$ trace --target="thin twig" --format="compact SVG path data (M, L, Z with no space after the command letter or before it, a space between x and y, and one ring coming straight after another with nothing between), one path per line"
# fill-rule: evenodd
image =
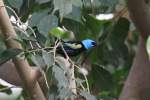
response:
M22 87L12 86L10 87L5 87L0 89L0 92L2 92L9 89L14 88L20 88Z
M23 25L22 21L20 19L16 13L11 7L7 6L5 7L7 8L14 13L15 17L17 18L16 22L19 24ZM33 34L35 38L37 37L35 33L32 28L28 25L27 24L27 28L29 28ZM37 42L36 43L39 48L41 48L40 44ZM30 42L31 48L32 46L32 42ZM25 34L26 35L29 37L29 35ZM26 30L20 29L24 31ZM23 31L23 33L24 33L24 32ZM27 33L27 32L26 31L26 33Z
M26 53L30 53L40 51L48 49L53 49L55 47L44 47L46 48L42 48L32 49L24 52Z
M87 91L90 93L89 85L88 80L85 74L83 73L82 73L85 79L86 84L87 88ZM73 65L80 70L82 69L77 65Z
M50 88L48 84L48 82L45 74L43 70L41 70L42 73L47 87L49 91Z
M70 59L69 57L62 44L60 42L60 45L66 57L67 61Z

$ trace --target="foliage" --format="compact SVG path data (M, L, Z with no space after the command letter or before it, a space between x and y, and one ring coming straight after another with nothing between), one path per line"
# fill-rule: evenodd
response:
M35 65L42 68L45 72L47 80L51 83L49 83L50 87L47 94L48 100L54 100L57 98L64 99L68 99L71 95L76 95L67 88L68 84L67 76L70 75L69 71L61 61L56 61L55 53L55 48L57 45L56 41L61 43L57 38L64 40L67 38L67 40L72 40L68 35L72 34L68 31L73 31L76 40L81 40L86 38L90 38L96 40L98 44L98 46L92 50L73 59L76 64L78 62L78 58L82 57L84 58L78 66L84 67L89 66L89 75L87 76L88 80L88 84L91 92L89 93L87 89L83 90L81 84L87 88L87 82L85 78L77 71L76 76L77 83L79 83L79 97L86 98L86 100L94 100L98 99L107 100L115 100L118 96L123 85L124 80L132 63L132 59L135 52L133 48L136 44L137 38L132 40L128 40L128 35L130 23L128 19L120 17L120 18L113 20L101 20L97 19L95 15L102 13L113 13L118 0L29 0L6 0L6 4L14 9L19 17L24 22L28 21L30 27L24 32L16 30L19 39L17 41L21 43L25 50L11 49L5 49L5 46L0 46L0 63L1 64L3 63L24 51L24 53L31 65ZM2 39L0 37L0 44L4 44ZM8 8L9 14L12 15L12 12ZM90 64L86 64L85 61L90 61ZM28 35L24 33L27 31ZM51 49L48 51L45 49ZM28 16L32 15L31 18Z

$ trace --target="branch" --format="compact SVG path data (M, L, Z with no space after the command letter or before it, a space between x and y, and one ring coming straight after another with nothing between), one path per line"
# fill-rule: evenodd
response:
M144 39L140 38L138 47L138 51L137 52L130 71L128 77L126 81L122 92L119 98L119 100L149 100L150 96L150 78L149 80L150 76L150 63L148 58L148 54L147 53Z
M45 100L45 98L43 92L41 90L37 81L37 76L36 78L37 74L36 76L37 71L33 70L32 70L27 61L26 59L25 61L25 57L15 57L13 60L13 62L15 65L18 73L23 82L25 88L30 97L35 100ZM12 38L16 37L16 33L9 19L9 17L7 13L6 9L4 5L3 0L0 0L0 24L2 32L6 41L5 41L7 48L17 48L22 49L21 45Z
M150 33L150 10L148 6L147 4L146 6L145 0L128 0L128 7L130 14L130 15L132 19L135 24L135 25L140 32L141 33L142 37L146 39Z
M150 32L150 27L149 29L150 23L150 11L148 5L146 5L145 0L128 0L128 8L132 19L135 24L135 25L140 32L142 37L139 41L138 50L134 59L133 64L130 71L126 81L122 92L119 98L119 100L149 100L150 96L150 79L149 81L150 73L150 63L146 49L146 44L145 42Z

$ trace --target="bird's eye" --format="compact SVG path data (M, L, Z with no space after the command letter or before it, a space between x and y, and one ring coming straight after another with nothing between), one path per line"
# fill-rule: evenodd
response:
M96 46L96 42L92 42L92 45L95 46Z

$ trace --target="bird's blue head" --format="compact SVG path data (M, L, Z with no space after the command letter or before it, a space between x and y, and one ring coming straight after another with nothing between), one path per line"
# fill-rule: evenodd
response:
M89 49L96 46L96 42L90 39L85 39L87 40L83 40L82 43L86 49Z

